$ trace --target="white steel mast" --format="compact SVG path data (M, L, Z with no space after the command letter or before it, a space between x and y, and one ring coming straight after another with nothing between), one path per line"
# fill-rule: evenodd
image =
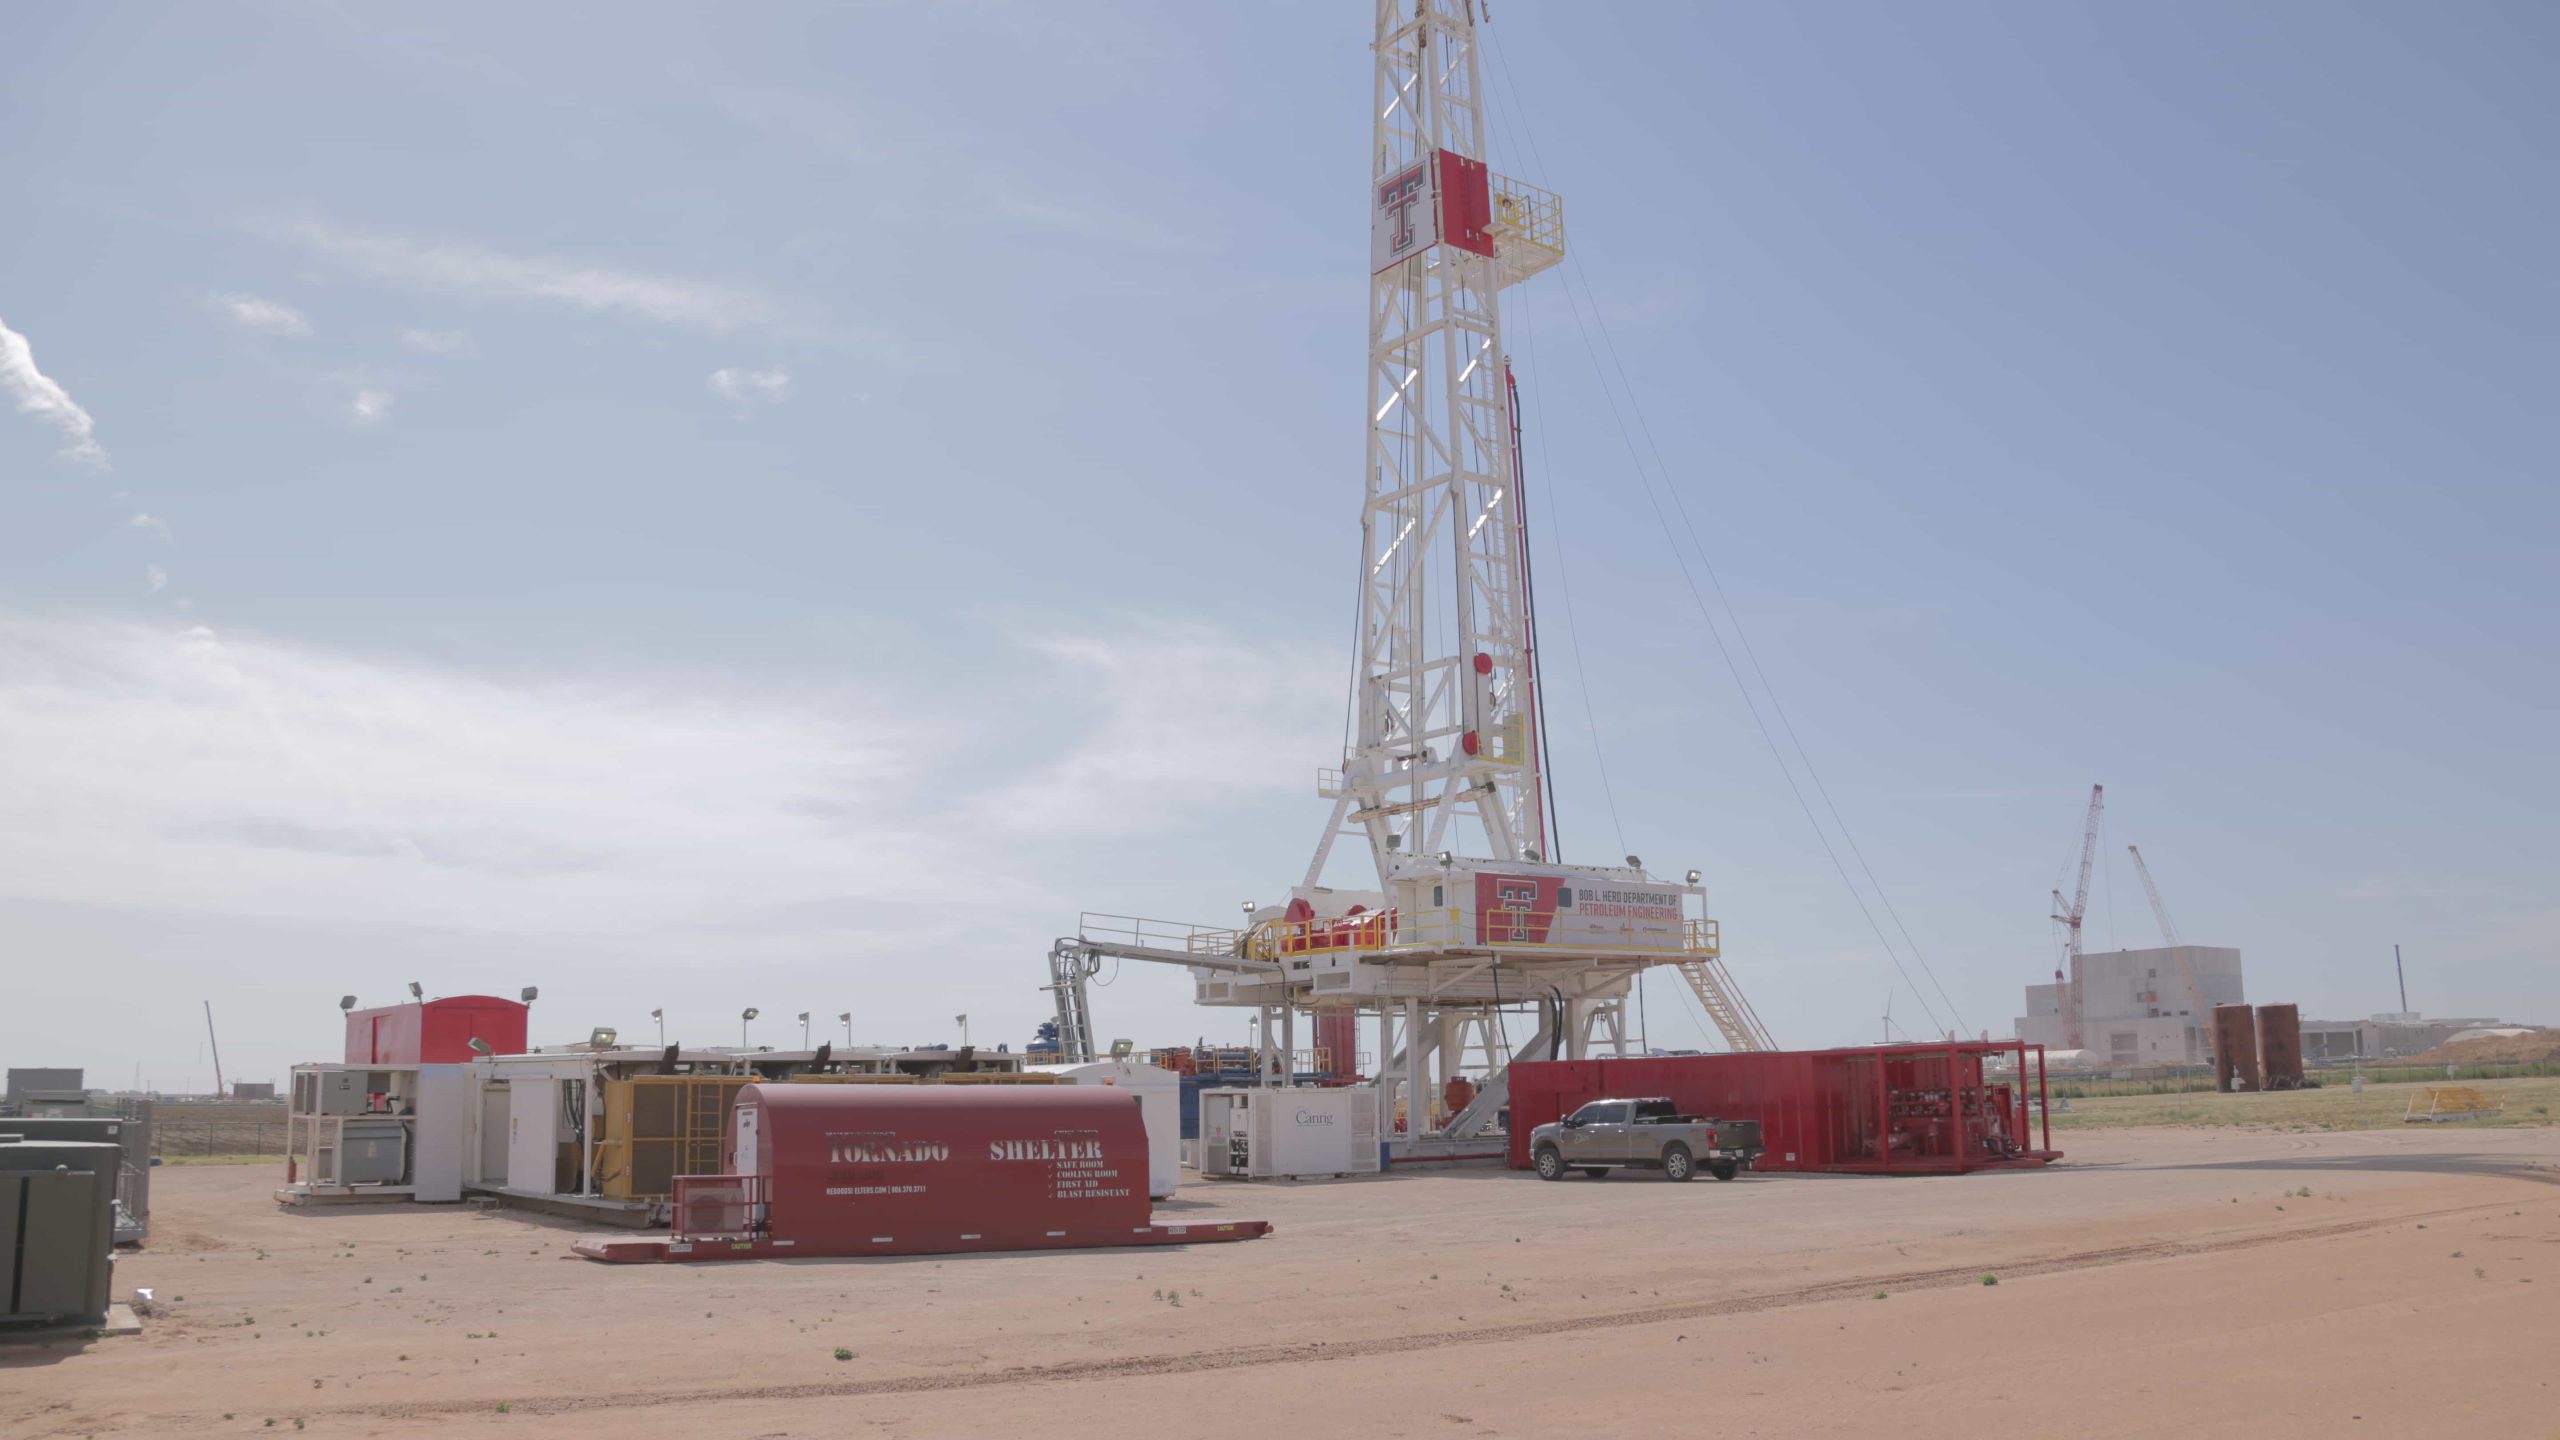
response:
M1316 885L1344 827L1366 833L1382 887L1403 867L1450 849L1499 861L1553 859L1542 821L1534 691L1498 292L1562 258L1561 208L1554 197L1490 175L1473 0L1379 0L1374 56L1368 414L1354 736L1341 771L1327 773L1319 788L1337 803L1305 881Z

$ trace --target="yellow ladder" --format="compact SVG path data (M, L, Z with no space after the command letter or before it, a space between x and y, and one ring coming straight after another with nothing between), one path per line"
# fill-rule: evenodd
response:
M1676 966L1732 1052L1772 1051L1777 1048L1766 1029L1721 964L1720 955L1712 952L1678 961Z

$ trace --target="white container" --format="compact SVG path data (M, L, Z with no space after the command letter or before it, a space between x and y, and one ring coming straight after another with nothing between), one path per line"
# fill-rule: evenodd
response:
M1148 1141L1150 1198L1170 1198L1178 1188L1182 1163L1182 1141L1180 1133L1180 1077L1173 1071L1139 1061L1107 1059L1084 1064L1041 1065L1025 1066L1026 1073L1056 1074L1070 1083L1119 1087L1138 1096L1143 1125Z
M1200 1093L1199 1171L1204 1177L1253 1179L1340 1176L1377 1172L1381 1169L1378 1090L1371 1086L1351 1087L1281 1087L1204 1090Z

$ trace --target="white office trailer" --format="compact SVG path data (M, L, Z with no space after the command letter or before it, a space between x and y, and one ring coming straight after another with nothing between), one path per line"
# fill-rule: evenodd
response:
M1046 1073L1073 1084L1115 1086L1138 1096L1149 1152L1149 1195L1157 1200L1171 1197L1178 1187L1182 1158L1180 1127L1180 1076L1169 1069L1129 1059L1108 1059L1082 1064L1038 1065L1026 1067L1026 1073Z
M1198 1168L1204 1178L1254 1179L1341 1176L1380 1172L1379 1093L1376 1087L1289 1087L1201 1090Z

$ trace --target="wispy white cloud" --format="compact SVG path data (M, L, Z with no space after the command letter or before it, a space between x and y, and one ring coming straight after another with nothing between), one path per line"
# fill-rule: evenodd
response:
M1169 836L1188 826L1224 826L1238 805L1302 795L1302 777L1269 755L1319 754L1338 737L1330 658L1257 649L1207 627L1133 624L1108 637L1058 634L976 637L1007 656L997 694L962 694L936 679L902 693L814 694L748 680L622 673L572 685L332 652L251 634L0 612L0 754L45 754L45 766L0 766L0 812L31 820L0 828L0 897L282 918L444 926L459 914L508 933L613 935L676 926L764 935L949 930L1002 951L1071 917L1065 886L1090 847L1057 848L1059 836ZM1037 702L1065 718L1026 766L1016 717Z
M359 230L306 219L261 227L263 232L361 276L422 290L482 301L543 303L713 334L777 328L782 310L771 298L750 286L622 269L594 261L507 252L470 241L429 239Z
M0 389L11 395L21 413L33 415L61 431L73 442L63 453L66 457L102 467L108 463L106 453L96 440L94 419L58 383L38 370L29 340L0 320Z
M841 716L745 694L714 701L646 681L595 689L497 679L422 665L361 659L197 626L177 635L142 625L0 615L0 753L50 755L47 767L0 767L0 811L63 820L75 833L47 860L32 825L0 826L0 893L153 908L176 906L240 913L431 923L465 903L494 928L662 923L859 889L924 883L899 835L851 821L885 764L877 730Z
M458 329L431 329L410 327L401 329L398 337L403 346L421 353L443 356L462 354L470 350L471 340L467 333Z
M389 391L377 388L365 388L357 391L349 401L348 410L350 420L359 425L373 425L388 418L394 403L394 395Z
M145 568L146 594L157 594L168 585L168 576L164 569L156 564L147 564Z
M1032 632L1014 642L1045 662L1046 681L1082 698L1051 710L1062 731L1048 759L1027 773L1008 778L983 796L978 822L995 830L1039 834L1122 834L1164 829L1257 795L1303 793L1305 776L1287 767L1238 760L1245 756L1323 756L1340 748L1342 662L1331 651L1247 646L1225 631L1204 625L1134 622L1108 632Z
M216 293L207 299L216 312L240 328L267 335L283 337L302 337L312 334L312 328L306 316L290 305L245 293Z
M173 540L170 524L163 518L146 513L135 513L127 523L128 527L146 532L163 541Z
M777 367L761 369L725 367L711 372L706 381L707 387L717 396L733 404L743 405L751 402L780 403L789 398L792 382L791 374Z

